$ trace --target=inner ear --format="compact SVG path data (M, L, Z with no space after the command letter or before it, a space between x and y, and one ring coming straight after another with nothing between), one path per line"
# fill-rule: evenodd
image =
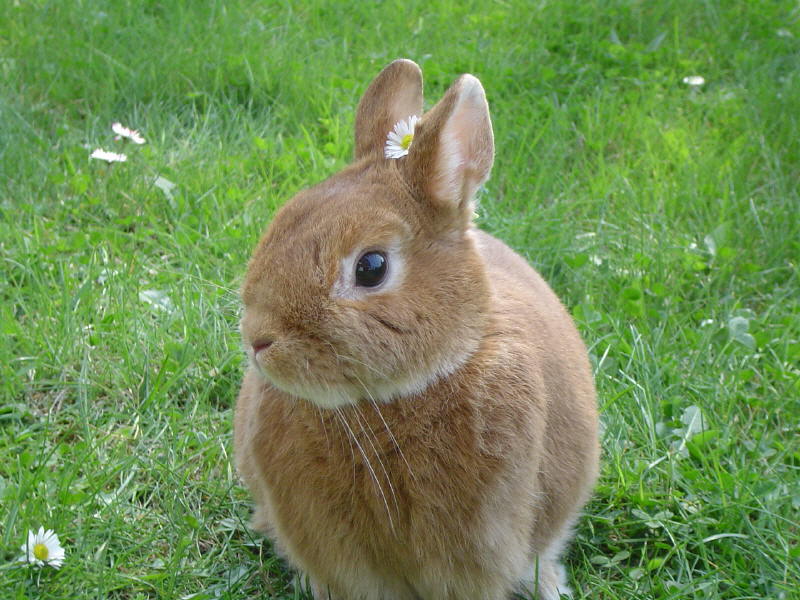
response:
M413 115L421 116L423 107L422 72L417 64L408 59L398 59L386 66L371 83L360 100L355 119L355 160L372 155L383 157L385 143L389 133L397 122Z
M467 222L472 216L474 195L478 188L489 177L494 157L493 132L484 90L478 79L470 75L463 75L453 84L439 103L429 111L418 126L403 169L409 182L426 198L450 214L457 214L459 222Z

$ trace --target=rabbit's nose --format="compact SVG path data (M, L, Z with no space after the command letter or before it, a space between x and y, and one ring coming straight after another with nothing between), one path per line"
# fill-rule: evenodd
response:
M273 343L273 340L265 338L259 338L253 342L252 346L254 355L258 355L260 351L268 349Z

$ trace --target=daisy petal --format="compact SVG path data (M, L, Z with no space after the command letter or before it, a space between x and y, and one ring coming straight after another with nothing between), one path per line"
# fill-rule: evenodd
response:
M138 131L127 127L118 122L112 123L112 131L117 135L114 139L128 139L137 144L144 144L146 140L141 135Z
M398 121L387 135L384 152L386 158L396 159L407 155L410 148L413 142L413 138L416 125L420 118L415 115L411 115L407 119Z
M123 162L127 161L127 157L125 154L109 152L104 150L101 148L97 148L91 153L90 158L95 159L106 161L108 163L119 162Z
M683 78L683 83L692 87L697 87L701 86L705 84L705 79L701 76L697 75L688 76Z

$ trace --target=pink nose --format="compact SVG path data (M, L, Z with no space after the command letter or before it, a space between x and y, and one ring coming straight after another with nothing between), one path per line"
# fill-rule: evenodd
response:
M272 345L273 341L268 339L262 339L255 340L252 344L254 355L257 355L260 351L268 349Z

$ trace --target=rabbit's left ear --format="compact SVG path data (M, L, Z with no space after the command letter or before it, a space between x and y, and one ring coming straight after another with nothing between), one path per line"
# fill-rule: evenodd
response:
M467 225L472 216L474 195L478 188L489 176L494 158L494 147L492 127L485 92L479 80L472 75L464 74L449 89L445 95L417 126L408 154L402 161L402 168L408 181L422 197L433 204L435 209L454 215L461 225Z
M423 103L422 74L418 65L411 60L399 59L392 62L379 73L369 86L359 103L355 121L355 160L371 155L383 157L386 140L396 123L413 115L422 116Z

